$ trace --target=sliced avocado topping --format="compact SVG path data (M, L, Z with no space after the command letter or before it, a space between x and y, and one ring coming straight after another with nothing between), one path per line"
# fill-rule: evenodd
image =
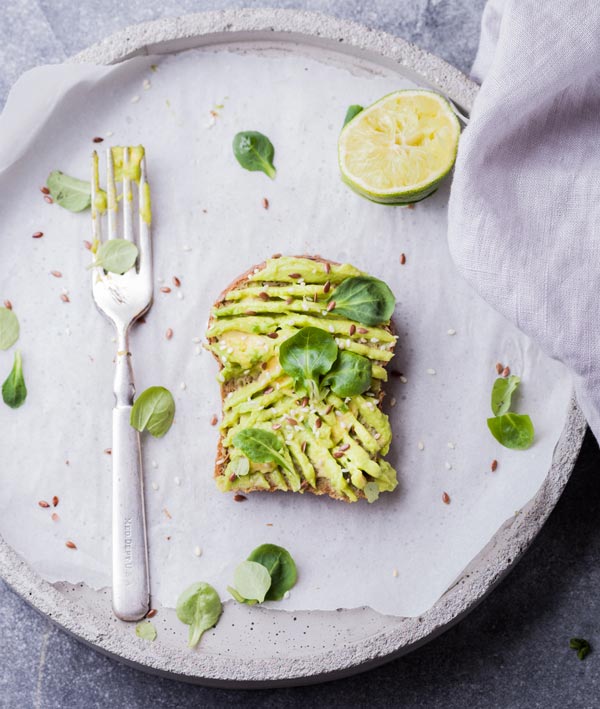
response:
M396 339L385 322L367 326L336 313L327 304L335 299L335 289L347 279L366 275L351 265L329 265L309 258L283 257L268 260L262 268L256 269L224 297L214 308L208 333L209 348L221 363L219 378L227 390L223 406L222 435L224 473L216 479L220 491L253 489L327 492L331 491L353 502L363 495L375 500L375 493L393 490L397 484L395 470L382 458L388 451L392 436L388 418L378 407L381 383L387 380L386 364L392 358ZM281 344L305 328L316 327L328 333L340 352L346 350L368 359L371 364L371 385L363 394L340 398L325 385L309 397L282 368L278 355ZM244 457L233 441L239 432L259 429L276 434L276 446L287 463L277 464L277 457L265 462Z

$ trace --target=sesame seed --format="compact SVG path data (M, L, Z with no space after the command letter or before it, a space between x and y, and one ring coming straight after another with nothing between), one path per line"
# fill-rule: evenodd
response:
M332 334L335 330L335 329L333 325L329 325L328 329Z
M92 243L90 242L91 241L85 240L83 242L84 247L88 250L91 250L92 248Z
M447 330L447 334L450 336L452 336L456 334L456 330L452 328L451 328Z
M151 484L153 490L156 491L159 489L159 486L157 482L153 481Z
M149 90L151 87L151 83L149 79L145 78L143 81L142 85L144 90Z
M323 292L325 293L329 293L331 286L331 284L329 280L324 284L323 288Z
M156 460L152 460L151 463L152 467L155 469L159 468L158 463Z
M272 425L272 429L274 430L278 430L281 428L282 424L280 423L273 423Z
M406 384L408 380L407 379L404 375L401 375L399 378L401 383Z
M451 470L452 468L452 464L450 462L446 461L445 466L447 470Z
M194 337L193 339L192 337L192 342L196 344L201 342L201 338L199 337Z
M112 137L114 134L114 132L112 131L106 131L105 133L105 137Z
M105 450L104 448L104 453L108 455L111 455L112 453L112 449L110 448L106 448Z
M185 390L187 387L186 383L182 381L180 384L180 388L181 390Z
M448 448L454 450L456 446L454 442L448 442L447 444Z
M378 432L374 434L374 438L375 440L379 440L381 437L381 433Z
M418 449L421 451L423 451L425 447L424 443L421 441L419 441L417 445L418 445Z
M175 485L178 486L182 485L181 484L181 479L177 476L175 476L173 480Z
M289 277L293 279L300 279L302 274L294 272L296 273L293 273L289 274Z
M140 96L138 95L136 95L131 98L131 103L136 103L140 101Z
M182 248L182 249L184 252L188 252L192 250L190 245L184 245Z
M390 401L390 406L393 407L396 405L396 398L394 397L392 397Z
M202 352L202 347L199 345L197 345L195 349L195 353L196 355L200 355Z
M177 297L179 300L183 300L184 298L184 294L180 291L177 292Z
M335 451L332 454L334 458L338 459L342 457L343 457L344 454L343 451L339 450Z
M202 550L200 546L195 546L194 551L194 555L198 557L200 557L202 554Z
M45 195L44 197L44 201L49 204L53 204L53 199L49 195Z
M432 375L436 375L436 370L431 368L430 368L428 369L427 370L427 374Z
M398 577L399 573L397 569L393 569L392 574L393 577L396 578Z
M284 599L289 599L290 597L290 591L286 591L284 594Z

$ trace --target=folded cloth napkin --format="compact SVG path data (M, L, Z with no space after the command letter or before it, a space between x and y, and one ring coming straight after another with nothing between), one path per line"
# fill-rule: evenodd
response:
M468 125L461 138L449 206L449 242L452 255L461 273L488 302L531 337L551 356L565 363L572 372L578 401L596 438L600 441L600 5L589 0L567 3L563 0L491 0L484 13L480 51L473 70L485 76Z

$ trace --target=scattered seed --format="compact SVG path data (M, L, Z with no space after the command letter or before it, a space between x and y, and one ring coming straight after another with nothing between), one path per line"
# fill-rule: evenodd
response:
M163 512L168 519L172 519L172 516L167 508L165 508L167 507L163 508Z
M427 370L427 374L432 375L436 375L436 370L431 368L430 368L428 369Z
M450 504L451 499L447 492L443 492L442 497L442 501L446 504Z
M167 340L171 340L173 336L173 332L172 328L168 328L166 331L165 336Z
M272 425L272 429L274 430L278 430L281 428L282 424L280 423L273 423Z
M378 432L374 434L374 438L375 440L379 440L381 437L381 433ZM342 425L343 427L343 424Z
M286 304L289 304L293 303L293 297L289 296L291 297L286 298Z
M38 505L42 508L49 508L50 506L50 504L44 500L40 500L38 503Z
M104 141L104 138L103 138L99 136L95 136L94 138L93 136L92 142L96 143L100 143Z
M66 293L62 293L60 296L61 300L65 303L71 302L70 301L69 297Z
M53 270L49 273L51 273L51 275L57 278L62 278L62 274L60 271L56 270Z
M229 476L229 481L233 482L234 480L235 482L236 477L235 473L234 473Z
M315 427L318 429L320 429L322 425L322 420L319 418L317 418L315 422Z
M423 451L425 446L424 447L424 443L421 441L419 441L418 444L418 449L421 451Z
M299 279L302 277L300 273L292 273L288 275L290 276L288 277L295 279Z
M499 375L500 374L502 373L504 368L502 364L499 362L495 364L496 371Z
M336 302L334 301L330 301L327 306L326 310L329 312L333 310L335 308L336 304Z
M92 248L92 243L90 242L91 241L85 240L83 242L84 247L88 250L91 250Z
M448 442L447 445L448 448L454 450L456 446L454 442Z
M271 256L272 259L277 259L282 257L282 254L280 253L276 253Z
M491 471L494 472L495 472L498 466L498 462L495 458L491 463Z
M298 425L297 421L293 418L289 417L286 417L286 422L289 424L287 425L296 426Z
M395 397L392 397L390 400L390 407L394 407L395 406L397 402Z
M244 495L240 494L235 494L233 499L234 499L235 502L241 502L246 501L247 498Z
M258 296L261 300L265 301L269 300L269 296L267 293L263 291L258 294Z
M146 617L148 619L150 619L156 616L157 614L157 610L155 609L151 609L147 612Z
M456 334L456 330L452 328L451 328L447 330L447 334L450 336L452 336Z
M5 300L4 303L4 307L9 310L12 310L12 304L10 300Z
M339 448L340 451L345 451L349 449L350 448L350 444L348 443L342 444Z
M252 316L256 315L256 311L250 310L248 310L243 313L248 316Z
M368 329L363 327L359 327L357 330L358 333L361 334L366 334L368 333Z
M45 186L41 186L43 187L40 187L40 192L41 190L42 194L46 195L50 194L50 190Z
M55 508L59 503L59 499L58 496L53 496L52 500L52 504Z
M108 455L111 455L112 453L112 449L110 448L106 448L105 450L104 448L104 453Z
M176 486L180 486L181 485L181 481L179 477L177 476L174 477L174 482Z
M196 546L194 549L194 552L195 556L200 557L202 554L202 550L200 546Z
M192 337L192 342L196 344L200 343L201 342L201 338L199 337L194 337L193 339Z
M153 490L156 491L160 488L159 487L158 483L154 482L152 482L151 485Z
M305 453L307 446L307 440L303 441L301 445L301 449L302 453ZM268 524L267 526L269 526ZM271 524L270 526L272 526Z
M69 540L65 542L65 546L71 549L77 549L75 543Z
M509 366L507 366L503 369L502 374L502 376L506 378L507 377L510 375L510 370Z
M185 390L187 387L186 383L185 382L181 382L180 384L180 388L181 390Z
M140 96L138 95L136 95L131 98L131 103L136 103L140 101Z
M400 258L400 263L401 265L405 265L406 263L406 255L403 253L401 253Z
M330 404L325 411L325 415L329 415L333 409L333 405L331 404Z
M152 460L151 463L152 467L155 469L159 468L158 463L156 460Z
M51 204L53 203L53 199L49 195L45 195L44 197L44 201L49 204Z
M397 569L393 569L392 574L393 577L396 578L398 577L399 573Z
M211 426L215 426L218 422L218 418L216 414L213 414L213 415L210 422Z
M399 378L401 383L406 384L408 380L407 379L404 375L400 375L400 377Z
M331 286L331 284L329 280L324 284L323 288L323 292L325 293L329 293Z
M265 210L268 210L269 208L269 200L265 197L263 197L262 201L262 205Z
M112 131L106 131L105 133L105 137L112 137L114 134L114 132Z
M59 515L55 512L53 512L51 516L51 520L55 522L59 521L60 519Z
M32 234L32 238L37 239L42 238L44 235L44 233L40 231L39 231Z
M344 453L343 451L339 450L335 451L332 454L334 458L338 459L342 457L343 457Z
M270 386L264 390L264 395L268 395L272 393L274 391L274 387Z
M331 270L331 266L327 261L325 264L325 270L327 274L329 274Z
M451 470L452 469L452 465L451 463L447 461L445 464L445 466L447 470Z
M174 286L178 288L181 286L181 282L179 278L175 276L173 276L173 282Z
M162 286L160 289L161 292L164 293L169 293L171 292L171 288L167 286Z
M356 326L353 324L352 324L349 329L349 335L352 336L355 334L356 330Z
M184 298L184 294L180 291L177 292L177 297L179 300L183 300Z

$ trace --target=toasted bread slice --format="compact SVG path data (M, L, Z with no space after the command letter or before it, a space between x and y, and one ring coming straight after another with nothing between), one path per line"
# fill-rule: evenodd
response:
M248 270L227 287L214 304L207 331L208 347L218 361L223 413L214 474L220 490L242 493L282 490L311 493L350 502L365 497L373 502L381 491L392 491L397 485L395 470L383 459L391 443L391 431L387 417L381 410L384 393L382 385L387 379L385 367L392 357L396 339L389 322L370 327L327 311L327 303L338 285L348 278L367 275L347 264L343 265L317 256L285 257L277 256ZM296 393L292 379L281 369L278 346L305 326L318 327L332 334L340 350L347 349L370 359L372 364L371 386L362 394L342 399L329 390L318 402ZM234 434L246 428L260 428L276 433L286 451L290 470L268 463L249 462L232 442Z

